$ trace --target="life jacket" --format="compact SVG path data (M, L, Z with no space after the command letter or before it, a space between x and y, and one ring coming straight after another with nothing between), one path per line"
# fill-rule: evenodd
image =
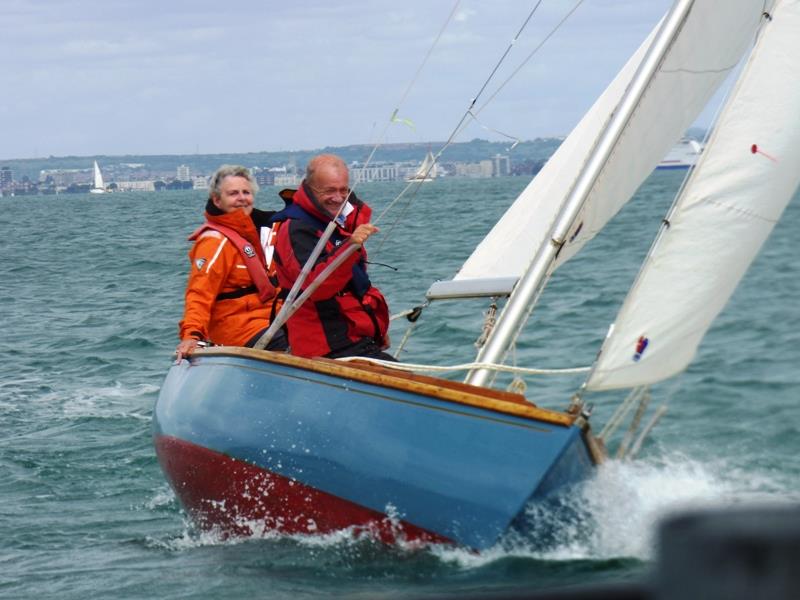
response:
M258 293L259 300L264 303L276 296L276 290L267 273L266 262L263 250L259 245L254 246L240 234L232 228L219 224L207 221L191 234L188 239L194 242L204 231L211 230L216 231L223 235L234 244L241 256Z
M373 340L379 347L385 344L389 321L388 307L382 293L371 284L366 272L366 252L362 249L349 262L346 270L338 270L330 276L338 282L324 293L333 292L333 296L320 295L312 296L288 321L289 344L294 354L307 357L324 356L343 350L366 339ZM280 284L290 288L304 267L295 252L289 232L292 222L319 236L328 227L329 218L306 206L306 202L317 208L306 190L283 190L279 195L288 205L271 219L276 235L276 269ZM349 232L368 219L371 212L368 206L355 197L351 197L350 202L356 208L345 217L345 226L337 229L326 245L325 254L312 269L311 273L319 272L319 262L329 262L336 251L336 246L348 242ZM303 256L306 260L311 250L311 239L305 238Z
M295 219L303 221L321 233L326 229L327 224L298 205L285 197L282 192L282 196L287 202L287 206L274 214L270 221L273 225L273 233L275 234L282 223L290 219ZM366 270L365 261L362 257L352 268L352 278L349 286L357 298L362 299L372 285ZM337 247L346 241L346 237L342 233L339 227L335 227L330 239L332 244Z

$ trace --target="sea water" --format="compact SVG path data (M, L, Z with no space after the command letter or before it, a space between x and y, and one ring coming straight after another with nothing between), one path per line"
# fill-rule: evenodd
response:
M176 342L187 270L187 236L201 221L205 197L199 190L155 193L2 198L0 216L0 299L2 360L0 364L0 596L12 598L245 598L393 597L545 590L569 585L637 581L648 576L653 563L656 528L663 516L688 507L800 501L800 308L800 263L796 260L800 202L793 202L685 373L652 389L652 410L663 404L668 409L633 461L611 461L561 501L564 512L529 506L530 517L551 526L547 539L511 536L481 555L448 547L390 547L344 534L292 537L272 534L252 539L227 540L193 530L161 474L151 443L151 413ZM512 357L518 365L555 368L589 366L681 180L682 173L657 171L600 236L555 274ZM424 185L384 211L402 184L363 184L357 192L372 204L382 232L369 241L372 280L385 292L395 313L420 304L431 281L449 278L527 182L518 178L484 180L442 179ZM488 301L438 302L425 310L401 356L404 361L446 365L472 361ZM564 408L582 379L575 377L525 377L526 396L545 407ZM625 394L604 393L593 398L595 430L603 425ZM281 207L274 188L260 190L256 204L264 209ZM395 320L390 333L396 346L410 324Z

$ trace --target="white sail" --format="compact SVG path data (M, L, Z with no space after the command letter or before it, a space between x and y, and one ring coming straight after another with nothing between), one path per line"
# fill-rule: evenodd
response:
M103 180L102 174L98 165L97 161L94 161L93 170L93 182L92 187L90 190L91 193L105 193L105 186Z
M658 381L682 371L691 361L702 338L737 286L800 183L800 86L800 0L779 0L760 34L755 47L719 119L698 165L669 215L669 226L665 226L626 300L603 347L588 385L591 390L638 386Z
M593 182L580 217L575 222L553 267L563 263L589 241L625 203L692 123L729 72L733 70L750 43L762 17L763 3L750 0L679 0L678 4L689 4L687 15L616 142L613 151ZM659 24L539 173L471 255L451 282L436 282L427 293L430 298L508 294L541 247L551 243L551 233L579 175L595 149L598 140L616 111L659 29Z
M421 181L428 182L435 179L436 175L435 159L431 151L428 151L421 165L414 175L408 178L408 181Z

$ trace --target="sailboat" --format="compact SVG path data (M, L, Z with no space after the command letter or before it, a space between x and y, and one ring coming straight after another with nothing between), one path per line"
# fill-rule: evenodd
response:
M104 184L102 174L100 170L99 165L95 159L93 167L93 179L92 186L89 191L93 194L101 194L106 193L105 185Z
M432 182L436 177L436 173L435 158L430 150L429 150L422 163L415 173L406 179L406 181L423 182Z
M690 363L703 336L726 302L796 190L800 179L800 91L795 84L800 74L800 0L754 3L750 0L678 0L538 174L468 258L452 280L435 282L426 293L430 301L480 297L508 297L464 383L411 373L365 361L309 359L255 349L208 347L169 369L154 410L154 443L161 467L184 508L199 526L246 534L268 530L296 534L316 534L342 530L367 533L381 539L449 543L482 551L499 542L507 531L523 527L525 508L588 478L606 458L605 447L592 430L588 398L594 390L637 389L679 373ZM724 79L747 53L747 58L698 163L657 232L656 240L583 385L557 410L536 406L536 399L492 388L495 375L555 269L577 253L621 208L690 125Z

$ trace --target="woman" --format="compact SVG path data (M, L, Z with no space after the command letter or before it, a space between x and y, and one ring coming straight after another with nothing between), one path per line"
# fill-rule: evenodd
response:
M176 349L178 360L188 356L202 342L231 346L253 346L267 328L280 306L274 279L268 273L271 251L268 244L270 231L269 220L274 213L255 209L253 203L257 187L246 167L226 165L219 168L212 178L205 212L206 222L188 238L195 242L189 253L190 271L185 297L184 317L179 325L179 336L181 340ZM274 350L286 350L286 337L281 333L273 338L267 349Z

